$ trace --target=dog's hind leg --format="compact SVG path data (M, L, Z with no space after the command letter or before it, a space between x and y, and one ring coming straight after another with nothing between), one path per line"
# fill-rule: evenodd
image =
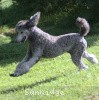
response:
M71 52L70 52L73 63L80 69L88 69L88 68L82 61L82 56L85 48L80 45L81 46L77 45L79 46L75 46Z
M92 63L98 63L98 61L95 55L91 54L89 54L85 49L83 56L85 58L91 62Z

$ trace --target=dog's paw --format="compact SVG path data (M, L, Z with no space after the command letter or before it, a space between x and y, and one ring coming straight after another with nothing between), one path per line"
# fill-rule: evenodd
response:
M8 74L12 77L18 77L20 75L16 74L12 73L14 74Z
M91 61L94 63L98 64L99 63L96 57Z
M79 70L87 70L88 68L89 67L85 65L81 67L80 66Z
M90 59L92 63L94 63L98 64L98 61L95 55L91 54Z
M83 70L87 70L88 68L88 66L86 66L81 69Z

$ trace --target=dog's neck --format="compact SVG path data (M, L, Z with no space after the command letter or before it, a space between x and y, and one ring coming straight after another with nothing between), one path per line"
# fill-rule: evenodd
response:
M28 38L29 41L34 41L38 38L43 36L45 32L44 32L36 26L33 27L29 29L30 34Z
M28 38L29 41L33 41L37 39L37 38L48 39L49 40L53 38L54 37L56 36L53 36L45 32L36 26L34 28L33 26L30 30L30 34Z
M35 26L31 28L31 32L33 33L40 34L44 34L45 32L36 26Z

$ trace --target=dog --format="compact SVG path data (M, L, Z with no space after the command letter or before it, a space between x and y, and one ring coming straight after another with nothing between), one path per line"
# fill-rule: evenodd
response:
M16 38L16 41L19 43L23 42L27 40L28 40L29 44L28 49L26 55L22 61L17 65L16 69L13 74L10 74L10 76L19 76L24 74L28 72L31 67L39 61L41 57L48 58L53 58L58 56L66 52L70 53L71 57L72 60L75 65L80 69L88 69L88 68L82 61L82 57L84 57L88 60L93 63L98 63L98 61L94 54L89 54L86 50L87 46L87 42L84 38L84 36L85 36L89 33L90 27L86 19L79 17L76 20L76 25L80 28L80 32L78 33L71 33L63 35L55 36L53 36L45 32L39 28L37 26L38 23L40 18L40 12L38 12L31 16L29 20L23 20L19 21L16 25L16 31L18 34Z

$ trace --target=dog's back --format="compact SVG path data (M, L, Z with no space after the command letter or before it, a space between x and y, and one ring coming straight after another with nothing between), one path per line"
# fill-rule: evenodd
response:
M46 57L50 57L48 58L53 57L55 57L59 55L64 53L65 52L70 52L72 51L75 46L76 48L76 45L79 45L84 46L85 49L87 47L87 43L85 39L84 40L84 35L85 37L88 33L90 29L90 27L87 21L83 18L78 17L76 20L76 23L79 28L80 28L80 34L76 33L72 33L63 35L57 36L48 35L48 41L46 41L46 44L43 52L43 56ZM45 38L47 38L46 36Z

